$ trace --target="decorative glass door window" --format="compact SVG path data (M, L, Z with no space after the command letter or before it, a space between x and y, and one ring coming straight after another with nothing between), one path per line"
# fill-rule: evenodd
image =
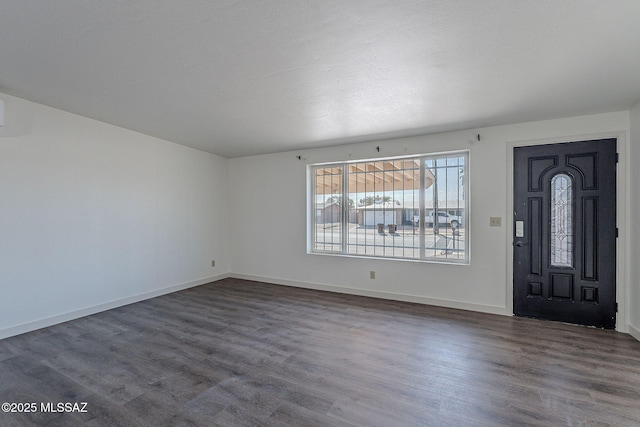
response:
M550 249L551 265L561 267L573 267L573 209L572 178L566 174L558 174L551 179L551 208L550 212L551 218L551 232Z

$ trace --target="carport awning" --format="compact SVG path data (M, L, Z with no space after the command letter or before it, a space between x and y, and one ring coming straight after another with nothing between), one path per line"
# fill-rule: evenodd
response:
M352 163L345 165L348 172L348 193L381 192L420 190L420 159L402 159L400 160L376 161L372 162ZM328 195L342 193L342 165L322 167L315 169L316 195ZM425 188L429 188L433 183L435 178L427 167L425 173Z

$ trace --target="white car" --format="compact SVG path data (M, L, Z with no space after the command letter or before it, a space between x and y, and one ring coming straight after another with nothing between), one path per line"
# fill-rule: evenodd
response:
M456 228L460 226L462 222L461 218L458 216L449 214L443 211L437 211L438 219L438 224L441 226L450 226ZM434 212L431 212L425 216L425 221L426 225L430 226L434 226Z

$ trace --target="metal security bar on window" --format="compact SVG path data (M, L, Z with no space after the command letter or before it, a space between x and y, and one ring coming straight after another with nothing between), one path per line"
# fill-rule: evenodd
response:
M425 233L425 257L430 258L459 259L466 259L466 243L464 222L463 218L466 214L464 195L465 179L465 156L456 156L431 159L426 159L425 164L434 179L433 185L425 188L425 223L429 232Z
M467 180L468 153L464 152L431 156L404 157L311 166L313 201L311 252L407 259L464 262L468 260L465 219L468 213L465 191L468 187Z
M340 252L342 245L342 193L343 167L315 168L316 196L322 196L314 204L314 212L315 216L314 227L314 250L321 252Z

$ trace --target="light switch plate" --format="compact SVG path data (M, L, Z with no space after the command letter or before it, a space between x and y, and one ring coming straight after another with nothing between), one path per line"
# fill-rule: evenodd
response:
M493 227L500 227L501 225L501 217L490 217L490 226Z

